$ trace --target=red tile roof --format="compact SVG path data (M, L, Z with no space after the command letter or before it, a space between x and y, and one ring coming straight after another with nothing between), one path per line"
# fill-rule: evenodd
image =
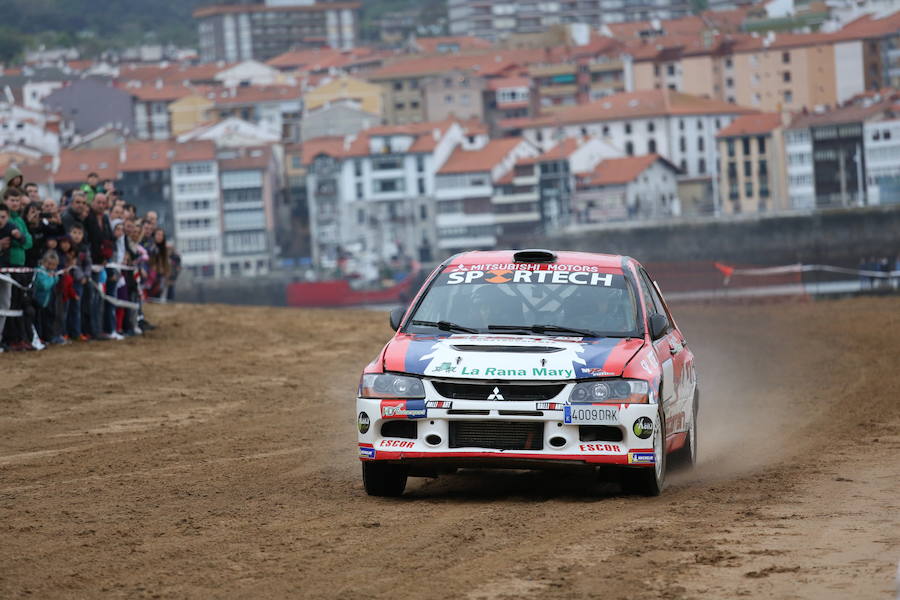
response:
M286 69L295 69L303 71L320 71L332 68L341 68L355 61L369 57L375 57L378 53L371 47L359 47L351 50L342 50L327 48L288 51L267 61L268 65L277 68Z
M727 137L753 135L769 133L782 125L781 115L778 113L764 113L760 114L743 115L737 118L730 124L717 133L717 137Z
M490 42L481 38L467 36L443 37L430 37L416 38L414 43L422 53L429 54L440 53L439 46L443 45L447 46L452 45L456 45L462 51L467 50L488 49L493 46Z
M118 149L87 149L77 150L63 149L60 153L59 166L54 176L56 184L74 184L84 182L89 172L97 172L102 179L115 179L119 177Z
M480 172L489 171L495 166L523 141L522 138L502 138L489 141L481 150L464 150L458 147L437 173L441 174Z
M722 101L666 90L646 90L615 94L590 103L573 106L565 110L548 115L529 118L508 119L500 122L502 129L512 129L557 126L667 115L742 114L754 114L758 111Z
M658 154L652 154L614 159L602 160L593 171L587 174L579 174L581 186L592 187L614 185L622 185L632 182L644 171L658 160L662 160Z
M501 76L517 65L521 64L518 57L522 51L511 51L483 54L451 55L444 55L429 57L416 57L399 60L386 65L368 75L369 80L381 80L422 77L433 74L456 70L470 70L482 76Z
M180 85L162 83L162 85L150 84L144 84L139 86L128 86L118 85L119 88L135 97L138 101L149 102L167 102L174 101L194 93L193 89Z
M494 91L501 89L514 88L530 88L532 83L531 79L527 77L504 77L492 79L488 83L488 89Z
M226 106L297 100L301 97L301 88L296 86L274 85L272 86L243 86L227 88L215 88L206 93L206 97L213 101L217 106Z

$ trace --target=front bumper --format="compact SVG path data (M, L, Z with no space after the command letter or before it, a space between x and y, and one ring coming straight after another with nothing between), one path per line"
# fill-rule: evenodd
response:
M435 395L432 386L426 386L426 399L405 401L357 398L357 424L364 423L358 434L359 456L362 461L388 461L448 468L474 466L497 468L551 468L555 466L578 466L616 465L636 467L653 467L655 460L652 438L642 439L633 432L633 423L643 417L651 419L654 429L659 428L657 404L598 404L590 406L617 408L616 419L601 426L572 425L564 422L564 401L557 399L542 402L520 401L449 400ZM516 432L528 431L531 437L517 448L511 450L503 428ZM462 436L459 431L499 431L499 440L492 440L490 433L474 439L472 435ZM560 397L568 398L568 387Z

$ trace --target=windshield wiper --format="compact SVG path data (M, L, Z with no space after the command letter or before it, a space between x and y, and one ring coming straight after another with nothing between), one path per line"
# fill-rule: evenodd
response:
M435 327L443 331L457 331L476 334L480 332L476 329L470 328L446 321L427 321L413 320L410 324L417 325L428 326Z
M603 337L598 332L590 330L554 325L544 325L536 324L534 325L488 325L488 330L495 331L528 331L540 334L551 332L560 333L573 333L585 337Z

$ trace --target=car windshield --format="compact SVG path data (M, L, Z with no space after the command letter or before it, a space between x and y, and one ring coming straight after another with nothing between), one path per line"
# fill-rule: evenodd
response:
M640 337L636 297L630 283L621 273L607 272L590 265L545 265L512 265L510 269L481 270L457 266L449 267L434 280L409 322L406 331L416 333L433 332L437 329L448 331L474 330L480 332L495 332L568 336Z

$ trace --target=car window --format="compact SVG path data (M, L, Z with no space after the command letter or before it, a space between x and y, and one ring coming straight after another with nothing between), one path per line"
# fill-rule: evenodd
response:
M645 292L652 303L653 307L653 312L669 316L668 315L661 298L656 290L656 288L653 284L651 279L645 270L641 269L640 271L642 283ZM671 318L670 321L670 328L671 326Z
M538 265L531 268L495 269L485 271L469 269L462 270L450 269L437 276L410 320L432 322L446 321L487 333L489 325L512 326L529 326L537 325L573 328L595 332L599 335L638 337L639 325L636 295L630 283L621 272L603 272L589 266L569 271L558 268L552 271L538 269L548 265ZM426 326L410 324L406 329L412 332L434 331ZM567 265L554 265L554 267L582 267Z

